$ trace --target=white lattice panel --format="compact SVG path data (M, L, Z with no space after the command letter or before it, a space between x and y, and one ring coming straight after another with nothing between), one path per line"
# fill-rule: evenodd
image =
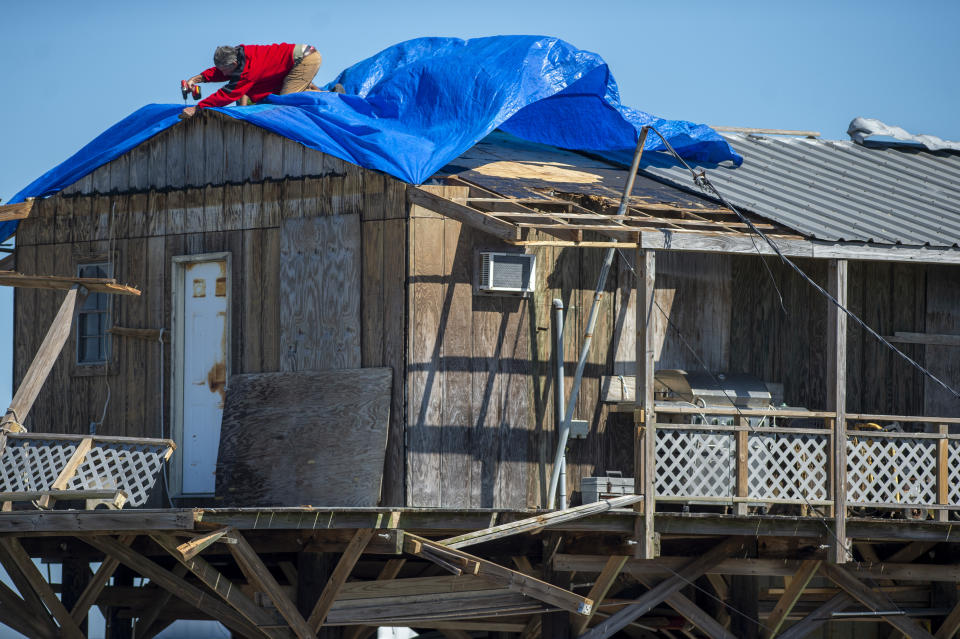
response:
M949 494L948 498L950 504L960 505L960 440L950 439L948 445L948 462Z
M127 505L138 506L144 504L171 450L171 443L165 440L130 440L102 438L97 437L71 480L67 483L66 490L101 489L121 489L128 495ZM7 438L5 447L0 455L0 492L44 491L49 490L77 448L80 439L59 439L48 436L12 435Z
M136 507L145 503L163 465L169 447L165 445L148 445L140 444L119 446L115 444L105 445L94 445L86 456L74 477L68 485L68 489L74 490L91 489L119 489L125 491L128 496L128 504Z
M919 438L875 438L850 436L847 443L847 499L850 504L908 504L927 505L936 503L936 440Z
M658 429L656 433L656 490L658 496L728 497L733 495L735 460L735 440L733 432L712 432L705 430L674 430Z
M750 497L764 499L787 499L801 501L828 500L829 439L825 434L765 433L750 433L748 441L748 484Z
M72 440L37 440L8 438L6 445L0 457L0 469L3 492L34 491L48 490L58 476L60 471L76 449L78 441Z

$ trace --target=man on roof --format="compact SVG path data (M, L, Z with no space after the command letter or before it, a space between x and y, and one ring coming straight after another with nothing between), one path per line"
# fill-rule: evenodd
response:
M218 47L214 54L214 66L187 80L190 89L202 82L228 82L216 92L201 101L194 107L185 107L180 118L191 117L197 108L224 106L235 101L242 106L258 102L271 94L286 94L319 89L312 83L321 63L321 56L312 45L281 43L280 44L223 46Z

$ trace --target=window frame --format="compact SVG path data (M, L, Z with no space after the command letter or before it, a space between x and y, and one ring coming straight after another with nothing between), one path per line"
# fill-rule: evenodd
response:
M108 331L112 324L114 312L111 295L100 293L89 293L87 297L77 308L75 321L76 325L72 336L74 340L73 357L74 375L90 375L103 374L114 362L115 350L112 337ZM98 268L107 274L101 277L112 277L113 265L110 260L103 258L78 261L75 270L77 277L85 277L84 273L85 269ZM82 349L84 341L92 338L104 340L104 358L93 361L84 361L82 357ZM82 335L81 331L84 324L83 318L93 315L101 315L106 317L103 330L95 335ZM103 301L102 308L88 309L84 308L91 295L101 295L99 299Z

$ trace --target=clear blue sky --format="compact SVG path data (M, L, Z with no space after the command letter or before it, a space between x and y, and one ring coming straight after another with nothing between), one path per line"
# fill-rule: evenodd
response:
M345 67L401 40L427 35L465 37L520 33L556 36L604 56L619 83L624 104L661 116L720 125L817 130L829 138L843 139L850 120L856 116L874 117L914 132L960 140L960 84L958 80L960 1L873 2L682 2L526 0L471 2L430 1L254 2L248 0L151 2L83 0L13 1L3 2L0 53L4 66L5 95L0 104L0 146L4 151L0 176L0 196L4 201L112 124L147 102L180 103L179 81L211 65L212 50L219 44L301 42L314 43L325 59L317 78L325 83ZM12 295L0 290L0 404L7 405L10 395Z

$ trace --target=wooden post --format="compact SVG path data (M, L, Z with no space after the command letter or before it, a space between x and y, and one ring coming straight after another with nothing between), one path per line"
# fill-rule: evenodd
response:
M749 467L748 462L749 440L749 418L739 414L736 418L736 425L742 429L736 431L736 496L742 498L749 497ZM736 502L734 508L735 515L748 515L748 504L744 502Z
M133 639L133 618L122 618L119 616L120 608L110 606L107 610L105 635L106 639ZM134 580L134 572L126 566L121 565L116 568L113 576L114 586L133 586Z
M939 505L944 506L949 504L949 440L947 436L949 432L949 428L947 424L940 424L938 427L940 438L937 442L937 465L936 469L937 485L937 501ZM936 510L936 517L938 521L949 521L949 510L945 509Z
M654 527L656 466L655 453L656 431L656 414L654 402L654 352L657 318L654 294L655 278L655 252L637 248L635 263L638 270L636 303L637 317L635 396L636 400L635 417L635 494L643 494L642 515L637 518L636 537L638 542L635 555L639 558L654 558L657 554L657 542Z
M68 610L72 610L76 605L85 591L93 576L87 560L78 558L74 556L68 556L63 559L62 566L62 582L61 601ZM81 632L86 636L88 627L86 616L80 619L73 618Z
M5 414L0 421L0 427L13 432L23 431L23 424L39 392L61 352L64 344L69 336L76 310L86 296L85 290L78 301L79 285L68 290L64 300L31 364L15 394Z
M737 610L740 614L731 615L731 632L740 639L759 639L760 635L759 614L759 577L751 575L731 575L730 580L730 604L733 609Z
M554 554L559 551L563 536L548 533L542 543L543 549L543 580L547 582L565 589L570 587L571 579L570 571L554 571L551 559ZM559 611L546 613L541 615L541 637L549 637L559 639L570 639L574 636L571 616L567 611Z
M849 543L846 533L847 464L846 459L846 417L847 316L832 303L828 305L828 410L836 411L836 417L833 422L832 479L832 494L834 505L835 537L829 559L835 563L845 563L850 558ZM847 282L848 260L830 260L828 272L828 285L831 293L842 306L847 306Z

